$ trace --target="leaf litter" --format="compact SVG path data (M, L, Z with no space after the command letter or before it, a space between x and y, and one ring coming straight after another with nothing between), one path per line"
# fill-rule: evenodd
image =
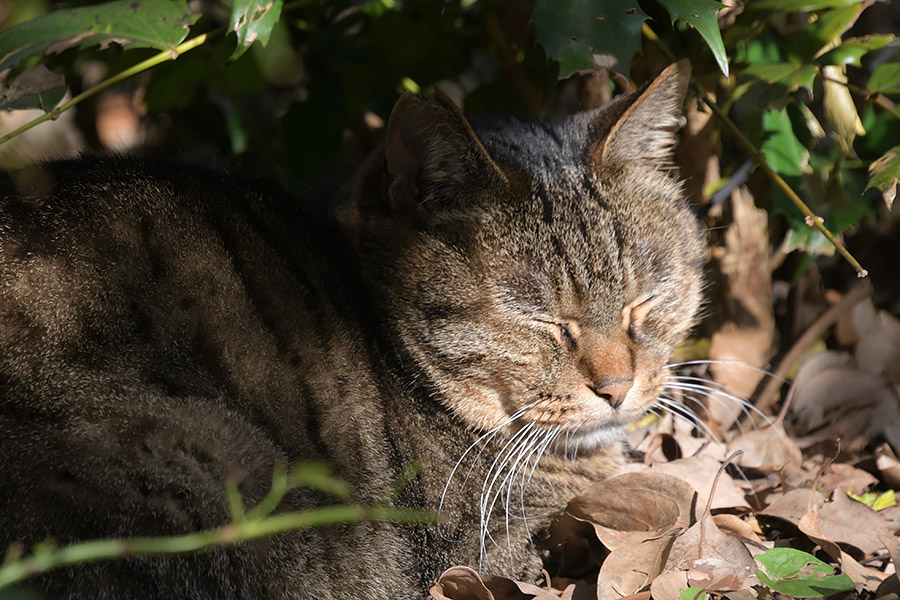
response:
M545 582L520 582L458 566L446 570L429 591L434 600L679 600L708 597L749 600L771 597L899 598L900 589L894 565L900 558L900 508L894 495L900 483L900 320L872 304L870 284L859 285L843 295L829 289L818 298L819 318L808 319L789 351L778 354L780 341L772 306L772 265L765 219L746 190L737 190L731 198L732 221L712 253L726 300L717 311L716 328L708 332L707 355L679 364L669 391L687 408L671 411L628 436L634 459L618 476L594 484L571 500L542 543L545 550Z

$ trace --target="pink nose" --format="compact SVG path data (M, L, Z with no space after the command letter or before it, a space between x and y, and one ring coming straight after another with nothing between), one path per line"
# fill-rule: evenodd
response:
M628 392L633 386L633 380L629 380L607 383L600 385L590 385L589 388L599 397L607 401L613 409L618 408L623 402Z

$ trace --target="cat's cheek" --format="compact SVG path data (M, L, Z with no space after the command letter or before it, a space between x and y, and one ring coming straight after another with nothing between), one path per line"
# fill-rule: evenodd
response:
M462 420L465 424L478 430L488 431L509 422L511 405L509 394L490 385L470 382L456 382L449 389L445 389L441 397L441 401L450 412Z

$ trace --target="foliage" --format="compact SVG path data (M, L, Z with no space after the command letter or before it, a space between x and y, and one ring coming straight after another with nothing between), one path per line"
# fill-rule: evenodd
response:
M6 588L35 575L73 564L124 557L145 557L206 551L263 537L313 527L354 523L363 521L405 524L431 523L436 516L429 511L391 507L392 496L373 506L341 504L287 512L275 512L287 492L296 487L308 487L328 494L345 503L350 500L350 490L346 483L332 475L325 464L312 462L296 464L290 471L275 469L271 491L255 506L246 511L236 485L230 482L225 489L231 507L232 521L214 529L164 537L91 540L58 547L50 540L35 547L30 555L22 555L20 551L10 551L0 569L0 595ZM418 465L408 465L395 486L395 493L419 472Z
M7 108L41 107L53 117L88 98L59 107L64 87L79 90L86 65L102 63L111 77L139 64L147 76L130 84L141 89L150 139L160 147L177 147L200 160L238 158L252 169L266 170L292 187L303 187L349 155L348 148L366 149L377 137L372 124L383 123L399 92L447 82L465 99L469 113L504 111L540 113L559 109L568 76L577 80L594 67L611 65L618 77L657 72L670 57L689 56L694 66L696 92L726 108L725 112L779 178L762 201L774 219L784 219L783 251L831 252L841 233L852 232L878 212L875 190L890 208L900 171L889 132L900 131L898 115L886 96L900 93L900 62L882 62L872 69L868 59L894 39L890 34L874 35L853 26L871 3L842 0L761 1L725 10L716 0L533 0L395 0L283 1L235 0L227 8L209 0L193 15L184 0L157 2L121 0L84 6L76 1L0 33L0 68L10 67L2 100ZM746 158L739 139L712 131L723 147L722 180L708 189L742 183L729 180ZM159 65L187 51L177 45L205 33L213 35L170 65ZM148 48L169 54L146 64ZM791 208L802 196L809 210ZM357 145L345 145L347 130L352 132Z
M840 592L854 590L854 584L846 574L835 575L832 567L806 552L790 548L774 548L757 556L756 560L764 565L766 572L757 570L756 574L764 585L774 591L791 596L802 598L827 596Z

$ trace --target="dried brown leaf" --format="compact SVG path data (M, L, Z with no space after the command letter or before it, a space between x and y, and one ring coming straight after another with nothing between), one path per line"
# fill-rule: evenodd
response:
M742 187L732 194L732 222L725 234L725 249L720 254L721 271L727 279L726 314L730 322L712 336L710 345L709 358L714 361L710 368L713 378L731 394L739 398L749 398L762 378L774 336L774 320L769 259L768 217L766 212L756 208L751 193ZM741 406L723 394L721 398L712 400L708 405L713 420L725 429L729 428L741 414Z
M597 597L601 600L614 600L633 594L651 582L661 571L675 537L689 525L692 519L692 508L698 495L690 485L676 477L647 471L620 475L593 486L569 503L566 512L574 518L592 524L597 536L610 551L610 555L603 561L597 581Z
M797 433L804 434L838 420L848 412L887 400L890 390L885 379L881 375L859 368L853 357L846 353L828 351L811 358L802 365L788 393L792 423Z
M876 462L876 466L891 488L896 489L900 488L900 461L890 446L884 444L875 452Z
M682 479L699 492L699 498L698 505L704 506L708 499L721 462L707 456L694 456L664 463L654 463L651 467L653 471L673 475ZM728 508L751 508L746 501L744 491L732 477L726 473L721 473L712 502L711 509Z
M857 590L865 590L873 592L878 588L884 578L885 574L861 565L851 556L847 553L824 531L822 526L830 524L828 519L823 517L820 504L821 495L811 498L807 512L803 515L798 524L799 529L833 558L837 561L843 573L850 577L856 586ZM879 544L879 548L883 545Z
M650 472L624 473L594 485L568 503L566 512L574 518L592 524L599 539L611 550L643 540L656 538L668 530L687 527L692 519L692 506L697 493L689 484L674 476Z
M469 567L457 566L444 571L435 584L430 588L429 593L434 600L496 600L477 573Z
M708 590L735 590L750 587L759 583L755 575L756 564L745 544L737 537L724 533L717 527L713 518L709 513L704 513L701 519L676 540L669 555L665 571L689 571L688 578L692 586L702 587Z
M511 580L504 577L486 575L481 578L485 585L496 600L559 600L559 596L547 590L534 585Z
M811 537L838 561L840 554L837 548L838 543L858 548L866 554L871 554L880 550L883 546L881 537L894 538L893 527L880 513L859 502L851 499L841 490L835 491L831 502L826 503L823 494L806 489L795 489L774 500L761 514L781 519L795 525L804 533Z
M860 495L871 486L878 483L878 479L868 472L843 463L831 463L825 469L819 480L819 486L827 495L836 490L846 491L848 490L855 494Z
M654 600L680 600L680 591L691 587L688 581L687 573L683 571L673 571L671 572L662 574L655 578L651 584L650 589L651 595Z
M728 429L741 416L743 406L735 399L745 399L750 397L763 377L772 341L772 331L768 330L739 328L730 322L713 334L710 341L709 358L713 363L710 368L713 379L724 387L723 392L712 392L707 406L712 419L724 429Z
M760 537L761 531L758 524L754 518L749 522L736 515L724 513L722 514L713 515L713 519L717 527L724 532L752 540L758 542L763 542Z
M847 544L858 548L867 555L880 551L884 547L880 537L892 537L892 529L881 514L868 506L849 497L844 490L837 490L832 496L832 501L824 504L819 511L820 529L828 538L842 544Z
M742 450L742 454L735 458L735 462L740 466L766 472L777 471L789 476L799 473L802 462L802 454L798 446L785 432L781 424L776 422L762 429L750 431L735 437L728 444L729 451Z
M656 538L639 540L624 544L611 552L602 565L597 580L597 600L618 600L624 595L634 594L649 584L662 572L677 531L672 531Z

